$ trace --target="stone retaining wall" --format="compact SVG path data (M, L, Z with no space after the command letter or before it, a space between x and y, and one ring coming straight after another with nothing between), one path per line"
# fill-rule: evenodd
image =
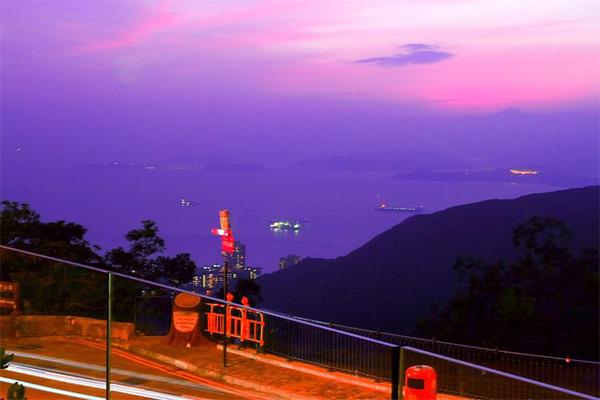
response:
M97 319L73 316L41 316L32 315L28 316L0 316L0 336L13 338L55 336L76 336L89 337L97 339L102 339L106 337L106 321ZM113 340L124 341L130 340L134 334L134 324L123 322L112 322L111 327L111 333Z

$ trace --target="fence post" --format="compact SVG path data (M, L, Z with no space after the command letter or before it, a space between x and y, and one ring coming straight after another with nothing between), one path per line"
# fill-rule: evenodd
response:
M292 333L292 328L291 324L290 319L286 319L287 326L286 337L287 335L286 341L287 361L291 361ZM291 317L293 315L289 314L290 318Z
M106 336L106 393L105 395L107 400L110 400L111 396L111 347L112 313L112 275L109 271L107 278L107 313Z
M226 368L227 366L227 359L228 327L228 301L227 297L228 291L228 257L226 253L222 252L223 257L224 261L223 274L223 287L224 293L223 295L225 300L224 307L224 325L223 342L223 367Z
M399 377L400 375L399 381L400 379L399 386L399 396L402 400L403 398L403 392L405 380L406 363L405 358L405 353L406 351L404 347L400 348L400 360L399 362L400 370Z
M400 360L400 350L399 346L393 346L392 351L391 363L392 361L391 370L391 400L398 400L399 396Z

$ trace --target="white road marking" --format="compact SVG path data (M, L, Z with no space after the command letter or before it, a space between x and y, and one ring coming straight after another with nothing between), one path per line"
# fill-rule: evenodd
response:
M87 400L105 400L101 397L92 396L83 394L50 387L19 380L12 379L8 378L0 377L0 382L3 382L11 384L17 382L30 389L42 391L77 398Z
M35 376L40 378L53 380L59 382L67 383L77 385L103 390L106 386L105 381L96 379L86 378L53 372L43 369L28 366L11 364L8 368L9 371L26 375ZM137 388L126 385L115 383L111 383L111 391L159 400L180 400L182 397L146 389Z

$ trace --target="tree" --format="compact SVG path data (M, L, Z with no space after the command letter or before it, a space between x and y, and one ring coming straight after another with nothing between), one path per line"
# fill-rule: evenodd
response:
M0 213L0 244L38 252L73 261L91 264L97 264L101 259L97 254L99 247L91 245L84 237L88 230L79 224L67 222L62 220L45 223L40 220L40 215L31 209L28 204L9 201L1 201L2 209Z
M3 245L12 246L17 246L22 247L30 244L35 235L34 232L38 224L40 224L40 216L31 209L28 204L9 201L1 201L2 209L0 216L0 241Z
M8 388L7 395L8 400L26 400L25 395L25 387L17 382L15 382ZM0 370L7 369L14 358L14 354L10 354L6 355L4 347L0 347Z
M7 369L10 363L14 358L14 354L6 354L4 347L0 347L0 370Z
M194 276L195 276L196 266L189 253L181 253L172 258L160 256L154 260L154 273L157 278L163 278L175 286L179 286L191 282Z
M457 258L454 268L464 286L447 305L435 308L432 318L419 322L418 333L445 340L510 349L520 351L594 358L598 357L599 318L598 301L599 296L598 249L576 251L570 248L570 233L566 226L555 219L534 217L515 229L512 240L520 256L513 262L500 261L488 264L466 257Z
M165 244L163 239L158 236L158 229L155 222L146 220L142 221L142 228L129 231L125 236L126 240L130 243L128 250L118 247L108 252L105 257L106 262L113 270L147 279L151 278L154 274L154 266L151 257L158 253L162 253L165 249Z
M195 271L195 264L186 252L173 257L157 256L165 250L165 242L158 234L158 227L154 221L142 221L142 226L127 233L126 238L130 244L128 249L119 247L110 251L103 257L99 254L100 248L89 243L85 237L87 230L81 225L64 221L43 222L38 214L25 203L3 201L0 216L0 243L10 246L105 269L116 271L154 281L161 281L176 286L191 281ZM0 280L19 282L21 286L21 308L24 314L75 315L105 318L107 291L107 280L105 274L61 263L23 255L8 251L2 251L2 267L0 271ZM150 290L148 286L132 284L130 280L115 277L113 281L114 287L114 298L120 300L113 304L114 317L119 320L131 320L135 314L136 300L139 294L154 298L145 308L164 309L164 302L157 305L159 295L169 296L161 290Z
M249 301L250 306L254 307L263 300L260 294L261 287L257 284L255 280L244 279L240 279L237 281L236 288L234 295L239 299L240 303L242 297L247 297Z
M22 310L26 313L46 313L63 314L76 313L80 315L93 316L100 315L103 309L104 287L103 275L62 263L30 257L3 250L0 280L20 282L21 288ZM3 200L0 215L1 236L0 240L2 244L90 265L100 266L101 257L96 253L98 247L92 245L85 239L86 229L80 225L63 221L42 222L39 215L26 204Z
M261 286L257 284L255 280L245 279L236 279L236 286L234 291L230 291L234 296L234 302L241 304L242 297L248 298L250 306L253 307L259 304L262 300L260 293ZM216 292L216 297L222 299L223 297L223 288L221 288Z
M196 266L189 253L182 253L169 257L158 255L166 250L165 241L158 234L158 227L154 221L144 220L140 229L135 229L128 232L125 237L129 244L129 250L119 247L108 252L105 257L106 263L111 269L117 271L149 280L163 280L174 286L179 286L191 282L196 270Z
M129 244L128 249L119 247L106 253L105 262L109 269L151 281L164 283L176 287L191 282L195 274L196 266L189 253L181 253L171 257L161 255L166 249L165 241L159 235L158 227L154 221L143 220L141 228L128 231L125 237ZM134 321L147 332L158 333L157 328L168 323L168 316L164 311L169 308L172 298L166 290L150 285L134 282L118 277L114 279L113 292L113 297L120 299L113 308L115 319L126 321Z

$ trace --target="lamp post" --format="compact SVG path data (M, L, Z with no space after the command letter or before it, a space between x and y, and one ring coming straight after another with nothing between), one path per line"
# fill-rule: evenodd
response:
M230 227L229 210L222 210L219 212L220 224L220 229L213 229L211 234L221 236L221 253L223 257L224 264L223 269L223 280L224 298L225 302L224 307L224 316L223 349L223 366L227 367L227 349L228 311L228 304L229 300L227 295L228 293L228 254L232 254L234 251L234 239L232 231Z
M223 274L223 288L224 292L223 294L225 302L224 309L224 325L223 348L223 367L227 367L227 343L228 321L228 301L227 297L228 291L228 260L227 253L223 252L222 253L224 261Z

